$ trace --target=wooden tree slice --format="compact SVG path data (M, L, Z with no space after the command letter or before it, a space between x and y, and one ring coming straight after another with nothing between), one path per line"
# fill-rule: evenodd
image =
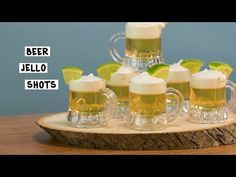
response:
M77 146L83 148L109 149L132 150L176 149L190 149L205 148L236 143L236 115L230 115L230 119L228 121L221 124L197 124L189 122L183 118L176 119L176 120L169 124L168 128L160 131L139 131L128 129L125 124L125 121L113 119L109 121L108 127L87 129L83 128L75 128L70 126L66 117L67 113L61 113L39 118L36 122L37 124L51 135L63 143Z

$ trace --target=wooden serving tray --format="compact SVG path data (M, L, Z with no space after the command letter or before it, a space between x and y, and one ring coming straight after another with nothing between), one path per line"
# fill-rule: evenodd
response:
M59 113L39 118L36 122L39 126L51 135L63 143L73 145L83 148L109 149L130 150L146 150L169 149L192 149L205 148L236 143L236 114L230 114L230 118L228 121L221 124L195 124L187 121L186 118L179 118L169 124L168 128L160 131L139 131L128 129L125 124L125 121L113 119L108 122L108 127L96 128L77 128L71 127L67 121L67 113Z

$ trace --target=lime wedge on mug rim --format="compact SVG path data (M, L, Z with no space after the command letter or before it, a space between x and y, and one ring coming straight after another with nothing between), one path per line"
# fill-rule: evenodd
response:
M64 66L66 67L62 67L61 70L64 80L66 85L69 85L69 82L72 80L76 80L80 78L83 73L83 70L80 68L76 66Z
M224 74L226 76L227 80L233 71L233 67L228 64L222 62L216 61L209 63L208 65L210 69L218 71Z
M169 72L170 66L167 64L156 64L152 66L153 67L148 68L146 72L147 72L152 76L166 80L167 80L167 79Z
M121 66L121 64L115 63L108 63L100 65L97 69L97 75L102 78L108 81L109 79L110 81L111 74L117 71Z
M199 72L201 68L204 64L205 63L201 60L197 59L182 59L184 60L180 63L181 65L182 66L188 69L192 75L193 74Z

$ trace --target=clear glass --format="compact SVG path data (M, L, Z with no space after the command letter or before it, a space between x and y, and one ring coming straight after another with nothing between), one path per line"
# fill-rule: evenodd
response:
M185 107L184 97L182 93L178 90L174 88L170 87L168 88L167 89L167 118L168 122L170 122L176 119L176 117L181 116L183 115L184 105Z
M158 63L163 63L162 51L161 44L161 35L159 38L147 39L132 39L126 38L124 33L118 33L114 35L110 38L109 45L109 52L113 59L113 60L117 62L131 67L138 71L142 72L144 71L153 65L157 64ZM125 39L126 48L125 51L125 56L122 57L117 51L116 44L119 39Z
M212 123L221 123L227 120L229 116L228 115L228 111L233 110L233 105L235 105L236 94L235 93L236 89L235 84L231 81L228 80L226 84L225 88L216 88L215 90L211 89L206 89L198 90L191 88L192 89L192 93L190 97L190 102L188 116L188 120L195 123L203 123L207 124ZM226 95L226 91L227 87L231 92L231 96L228 103L227 104Z
M181 93L177 90L173 88L167 88L167 89L166 93L154 95L145 95L135 94L130 92L129 103L129 116L127 116L126 122L128 127L133 129L147 131L155 131L163 129L167 127L168 123L172 121L178 117L182 109L183 105L183 97ZM171 99L168 98L171 97Z
M117 50L116 45L117 41L121 39L125 39L125 34L121 32L122 33L118 33L114 35L110 38L109 45L109 52L112 57L114 61L119 63L122 64L124 63L124 57L120 56L120 55Z
M113 115L113 118L118 119L122 119L122 120L126 118L128 113L128 109L129 95L129 88L128 84L127 86L119 86L115 85L117 86L107 84L107 87L113 91L116 95L117 96L118 104L115 111Z
M167 81L167 87L175 88L176 89L181 92L182 96L183 94L184 100L183 107L181 115L182 116L186 117L189 110L189 105L190 89L190 83L189 81L187 82L180 82L172 83L174 82L168 83Z
M231 98L228 103L227 106L228 111L233 112L231 113L236 113L236 99L233 98L236 98L236 84L233 82L229 80L226 82L228 82L228 86L227 86L231 91Z
M69 101L68 122L69 120L71 126L76 127L87 128L100 127L107 126L107 121L111 118L113 114L116 109L117 103L117 98L113 91L107 88L103 89L102 89L98 92L80 92L70 91L69 89Z
M126 120L127 116L129 113L128 107L128 103L121 103L119 101L116 109L113 115L114 120L115 119Z

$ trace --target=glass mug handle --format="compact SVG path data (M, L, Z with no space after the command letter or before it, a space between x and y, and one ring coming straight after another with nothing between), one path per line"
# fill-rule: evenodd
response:
M125 34L122 32L120 33L118 33L112 36L109 42L109 52L113 59L115 61L121 64L123 64L123 57L119 56L121 55L117 52L116 44L119 39L121 39L125 38Z
M117 98L114 92L108 88L104 88L106 89L102 89L101 92L104 95L105 99L105 107L104 114L106 118L106 120L108 120L112 118L113 117L113 113L115 112L118 102Z
M181 112L183 108L184 98L182 94L177 89L171 88L167 88L166 95L167 93L167 111L166 115L167 117L167 121L170 122L174 120ZM176 101L176 104L173 106L172 107L173 101L168 99L168 97L174 97ZM174 110L173 108L174 106Z
M231 93L231 96L226 106L227 110L229 110L231 112L236 113L236 84L233 82L229 80L227 80L226 87L226 88L230 89Z

